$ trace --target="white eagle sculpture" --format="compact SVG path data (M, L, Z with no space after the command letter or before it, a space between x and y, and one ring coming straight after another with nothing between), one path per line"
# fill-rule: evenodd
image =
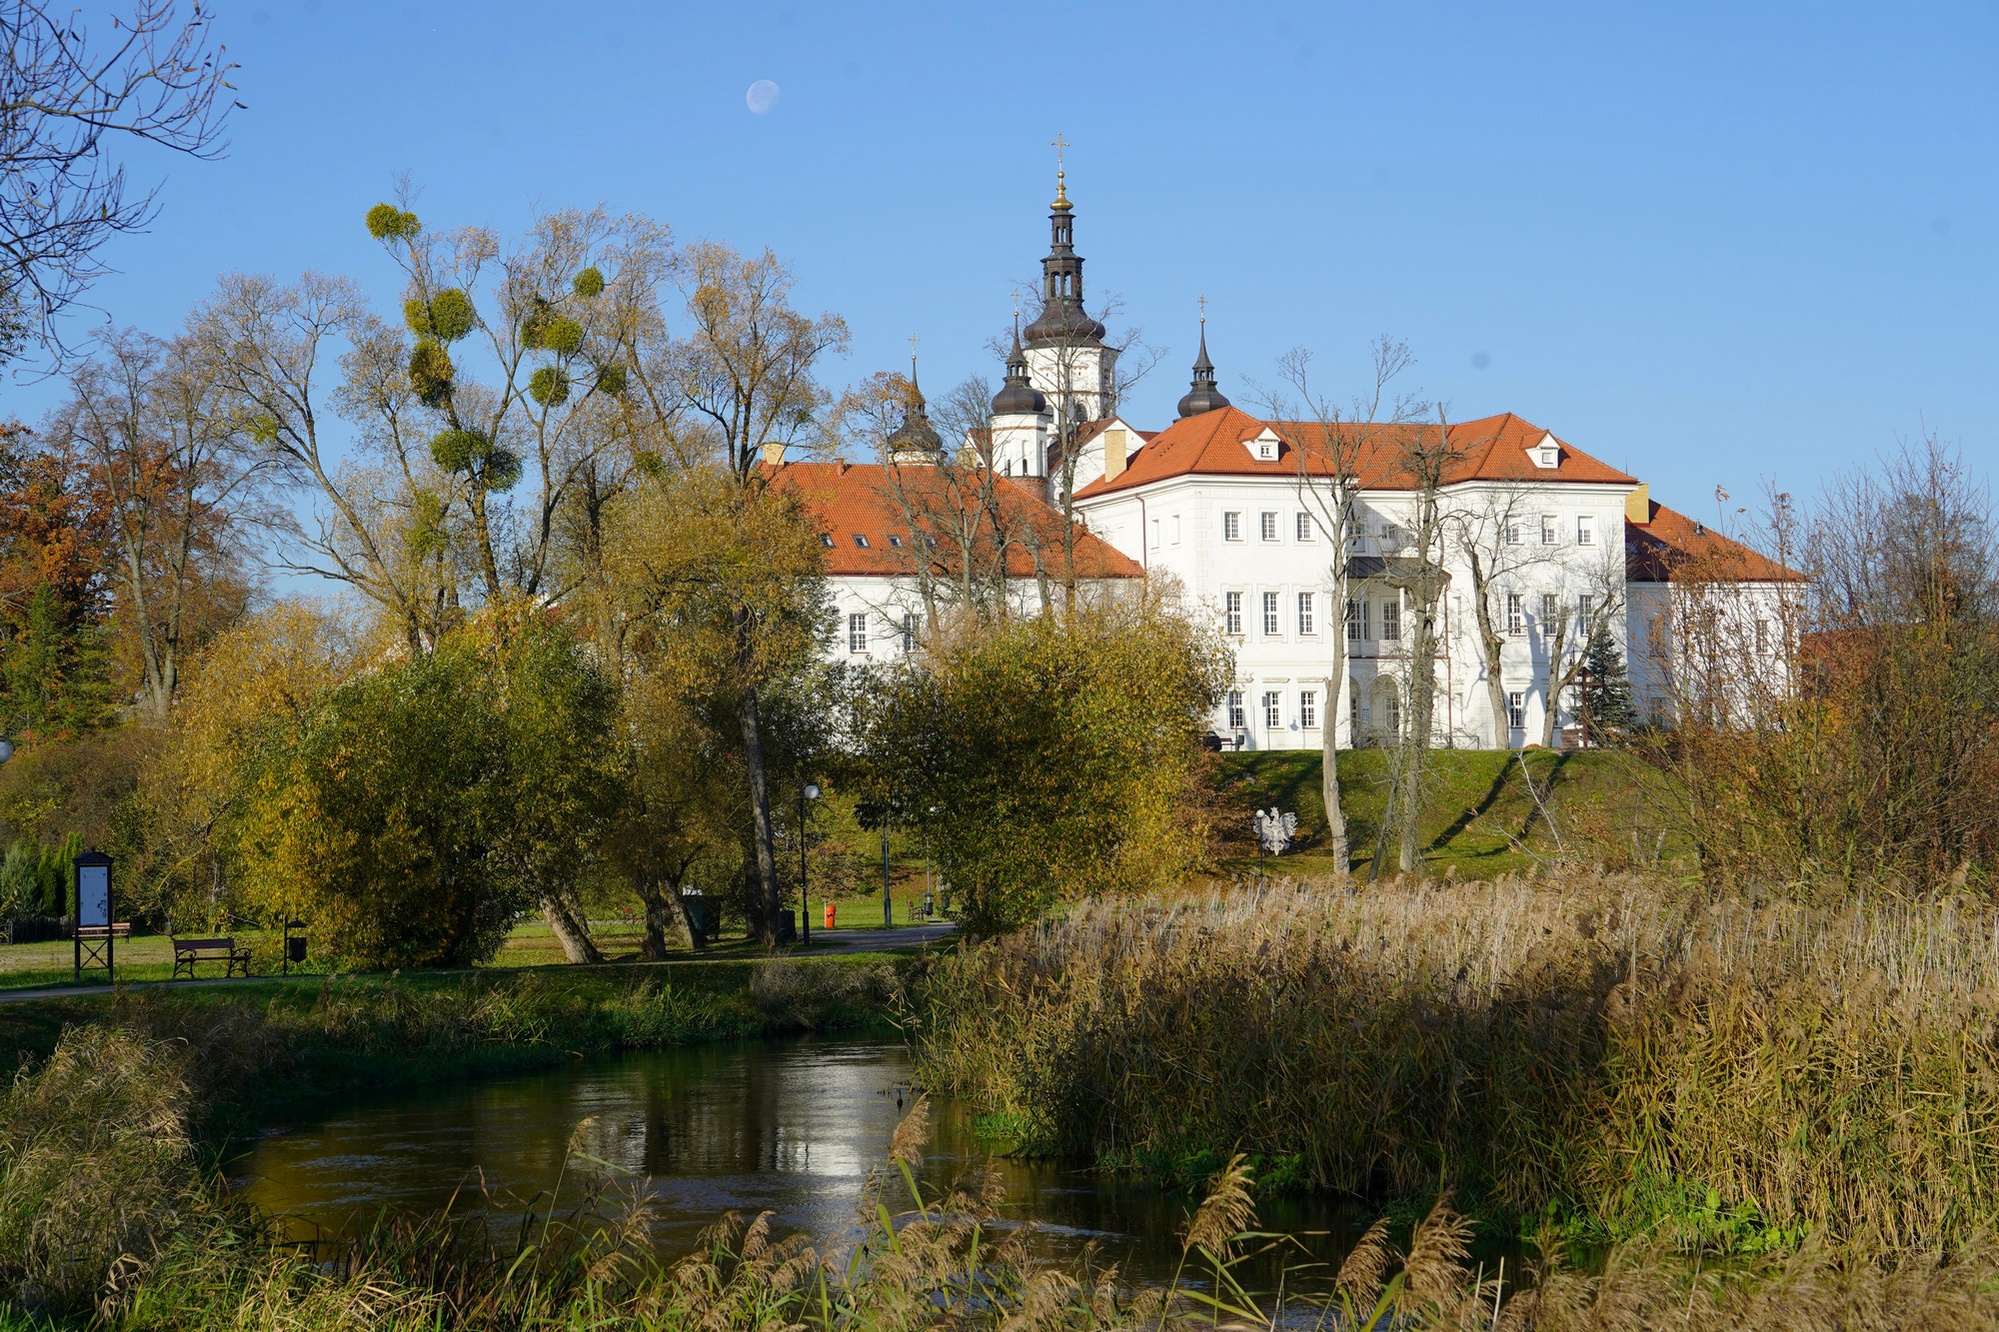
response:
M1256 810L1252 816L1257 839L1262 849L1270 855L1281 855L1288 847L1296 830L1297 820L1295 813L1280 813L1276 806L1267 811Z

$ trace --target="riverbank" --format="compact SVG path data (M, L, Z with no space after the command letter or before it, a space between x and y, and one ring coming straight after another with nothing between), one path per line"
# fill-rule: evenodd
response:
M0 1005L0 1051L16 1061L48 1058L66 1028L95 1028L186 1050L192 1122L200 1139L216 1141L263 1114L326 1096L545 1066L576 1057L808 1031L841 1031L888 1025L902 987L896 960L865 953L821 959L719 959L651 966L543 968L446 974L420 973L262 980L198 988L161 987Z
M1783 901L1715 901L1664 880L1583 875L1353 889L1286 885L1177 902L1101 905L939 963L927 986L921 1067L932 1084L979 1101L997 1128L1034 1147L1168 1179L1202 1177L1234 1150L1253 1154L1296 1186L1342 1191L1379 1206L1422 1207L1444 1186L1485 1223L1530 1233L1547 1225L1593 1246L1632 1239L1718 1253L1783 1252L1817 1241L1871 1253L1957 1251L1999 1219L1999 915L1981 903L1862 900L1823 910Z

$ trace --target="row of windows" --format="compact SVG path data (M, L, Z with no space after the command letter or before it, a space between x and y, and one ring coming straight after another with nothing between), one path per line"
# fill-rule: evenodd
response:
M1376 635L1372 632L1374 612L1379 611L1380 640L1397 641L1401 638L1402 610L1399 599L1383 599L1377 604L1363 597L1346 600L1344 618L1347 639L1355 641L1376 641ZM1295 593L1294 622L1298 636L1315 636L1318 632L1317 593L1307 591ZM1282 634L1282 594L1273 590L1260 593L1261 631L1263 636L1274 637ZM1224 631L1229 636L1244 636L1245 592L1231 591L1224 594Z
M854 533L851 538L855 547L861 549L872 549L870 539L866 534ZM904 545L903 537L896 534L889 534L885 537L889 547L893 549L901 549ZM834 548L836 544L835 539L831 534L822 532L821 536L822 546L829 549ZM934 546L934 538L931 544Z
M1514 636L1522 636L1526 633L1525 594L1507 593L1505 603L1505 620L1507 633ZM1553 626L1561 616L1562 610L1558 593L1541 593L1539 622L1545 626ZM1586 631L1589 626L1594 604L1592 595L1585 593L1577 597L1577 622L1580 630Z
M1281 729L1286 725L1283 714L1284 696L1280 690L1265 690L1260 695L1260 713L1265 730ZM1319 690L1305 689L1298 692L1297 722L1300 729L1319 729ZM1247 729L1247 706L1243 691L1231 691L1227 698L1228 728L1238 731ZM1399 696L1390 693L1384 703L1385 716L1379 719L1381 731L1391 738L1399 738L1401 705ZM1363 730L1358 689L1350 691L1349 721L1352 732L1357 735Z
M1279 729L1285 725L1283 714L1283 692L1270 689L1261 694L1261 709L1264 728ZM1299 691L1298 724L1303 729L1315 729L1319 728L1318 709L1319 691L1308 689ZM1245 696L1242 691L1231 691L1228 696L1228 726L1234 730L1246 730Z
M883 616L885 622L881 640L893 640L899 636L901 650L906 653L913 651L922 626L922 616L908 611L901 613L899 625L892 617ZM870 616L862 611L847 615L847 639L849 652L853 654L866 654L870 647Z
M1540 518L1540 545L1551 546L1562 544L1561 517L1555 514L1542 514ZM1584 514L1576 517L1574 541L1577 546L1592 546L1596 544L1595 515ZM1527 522L1519 516L1509 514L1505 523L1505 540L1508 545L1526 545Z

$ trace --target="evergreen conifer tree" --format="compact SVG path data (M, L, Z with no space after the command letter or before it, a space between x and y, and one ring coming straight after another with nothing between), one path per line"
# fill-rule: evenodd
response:
M1624 658L1614 638L1604 626L1597 626L1585 649L1586 666L1580 689L1581 714L1585 721L1588 743L1608 745L1637 727L1638 717L1632 700Z

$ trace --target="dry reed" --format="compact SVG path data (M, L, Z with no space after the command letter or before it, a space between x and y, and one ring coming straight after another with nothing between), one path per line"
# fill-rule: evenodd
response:
M1644 878L1584 876L1354 889L1276 884L1173 903L1104 902L944 962L929 982L924 1068L932 1084L979 1098L1044 1148L1166 1171L1237 1149L1293 1162L1305 1183L1371 1197L1418 1197L1452 1182L1486 1211L1530 1218L1554 1211L1615 1236L1651 1235L1677 1244L1793 1248L1807 1233L1887 1251L1958 1245L1999 1217L1999 914L1981 903L1860 898L1826 909L1785 901L1711 901Z

